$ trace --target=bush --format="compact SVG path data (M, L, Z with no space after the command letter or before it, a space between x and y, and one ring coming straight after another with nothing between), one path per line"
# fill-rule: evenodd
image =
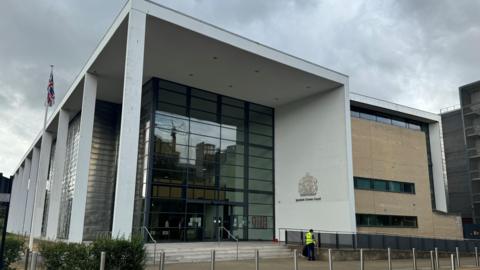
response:
M135 236L132 240L116 239L99 239L93 242L91 248L91 252L95 260L99 264L102 250L106 252L106 269L126 269L139 270L143 269L145 256L144 244L142 239Z
M142 239L134 238L132 240L116 239L98 239L89 245L58 242L42 242L40 245L40 252L44 260L46 269L79 269L83 270L98 269L100 262L101 251L106 251L106 269L116 269L120 270L127 269L138 270L143 269L144 264L145 252Z
M12 235L7 235L5 239L4 256L4 263L5 269L14 269L9 266L20 259L22 251L23 251L23 243L24 245L23 239L19 239Z
M41 242L39 246L41 255L43 258L46 269L94 269L92 263L92 262L88 245L72 243L54 242Z

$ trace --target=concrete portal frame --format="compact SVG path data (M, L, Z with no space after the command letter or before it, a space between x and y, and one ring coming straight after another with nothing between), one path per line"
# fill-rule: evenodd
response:
M91 147L91 132L96 100L122 104L119 149L117 160L115 200L113 212L112 237L131 237L137 170L137 162L142 85L153 77L159 78L274 108L275 112L274 142L275 230L296 227L329 230L356 231L353 187L348 76L260 44L168 8L148 0L129 0L117 17L47 123L47 131L60 134L60 128L66 130L60 111L68 111L71 117L81 112L80 144L69 240L73 242L83 242L83 226L85 215L85 198L89 177L89 154ZM297 202L299 181L309 173L318 180L318 194L323 199L311 202ZM50 207L47 235L53 238L57 237L50 223L58 221L58 208ZM41 134L39 134L28 152L40 144ZM312 210L316 213L319 219L312 218ZM64 172L56 172L55 181L59 182L58 174ZM293 212L296 219L290 217Z

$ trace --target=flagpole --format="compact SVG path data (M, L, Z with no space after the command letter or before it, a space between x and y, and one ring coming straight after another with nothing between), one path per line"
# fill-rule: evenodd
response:
M38 193L38 189L39 177L40 170L37 170L37 178L33 200L33 206L31 218L30 234L29 239L29 250L31 251L33 250L34 236L33 236L35 221L34 219L36 206L36 198ZM48 91L47 94L44 105L45 105L45 109L43 126L42 133L42 141L43 139L46 131L47 119L49 104L48 103ZM51 69L51 74L53 74L53 69L54 65L50 65ZM40 159L39 162L40 164Z

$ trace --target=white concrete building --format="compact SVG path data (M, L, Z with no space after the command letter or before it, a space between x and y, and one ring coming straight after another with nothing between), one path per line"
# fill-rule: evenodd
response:
M349 89L347 76L262 45L147 0L132 0L127 3L86 64L49 120L45 134L39 134L20 162L15 174L13 200L15 207L9 220L8 232L29 234L31 223L33 236L77 242L94 239L100 235L129 236L146 228L160 241L205 241L218 239L218 228L224 227L240 238L246 240L271 240L283 228L310 228L329 231L356 232L354 188L353 184ZM435 162L441 164L440 132L431 132ZM444 186L438 185L438 210L446 210ZM434 171L434 181L445 182L441 169ZM438 119L434 119L431 129L438 129ZM364 102L361 97L353 97L357 102ZM395 105L375 104L390 107Z

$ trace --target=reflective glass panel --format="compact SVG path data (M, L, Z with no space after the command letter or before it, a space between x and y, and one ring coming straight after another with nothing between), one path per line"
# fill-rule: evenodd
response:
M270 125L270 127L273 123L272 116L261 113L250 111L249 116L250 114L249 118L251 122L254 122L266 125Z
M159 102L161 102L173 104L185 107L187 104L187 98L185 94L178 94L180 93L164 90L159 90L159 94L158 98Z
M223 226L241 239L272 240L273 233L273 109L170 82L160 81L155 96L148 101L156 100L156 107L153 122L151 149L145 163L153 168L144 168L144 174L152 177L150 214L150 228L156 239L168 241L214 241L219 237L223 238L227 236L216 233L219 226ZM142 113L142 119L149 119L152 115ZM183 204L166 202L183 200ZM145 141L151 141L147 131ZM256 193L248 193L249 189ZM189 204L184 203L188 198ZM139 205L144 202L138 200Z

